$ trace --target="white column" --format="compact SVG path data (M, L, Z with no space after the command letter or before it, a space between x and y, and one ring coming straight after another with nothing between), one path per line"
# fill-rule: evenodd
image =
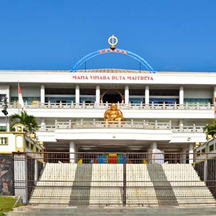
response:
M80 89L79 85L76 85L75 90L75 103L78 104L80 103Z
M41 120L41 129L42 131L46 131L46 126L45 119L43 117Z
M96 104L99 104L100 102L100 87L98 84L96 87Z
M157 143L156 142L152 142L148 151L149 153L149 158L148 156L149 162L149 163L153 163L151 164L157 163L156 158L157 158L155 154L157 147Z
M8 84L6 87L6 93L7 101L9 104L10 100L10 86Z
M34 177L34 181L37 182L38 180L38 161L36 160L34 160L35 164L33 165L35 165L34 169L35 169Z
M184 90L183 86L181 86L179 92L179 104L183 105L184 103Z
M193 162L193 143L190 143L189 146L189 163L192 164Z
M183 120L179 120L179 127L181 133L183 130Z
M75 163L76 162L75 157L76 159L76 155L74 154L76 151L76 146L74 142L72 140L69 145L70 159L70 163Z
M187 152L185 148L184 148L182 152L183 153L182 156L182 161L184 165L186 162L186 158Z
M28 183L27 172L28 172L27 167L27 157L28 156L24 155L15 154L14 157L14 190L15 196L20 196L22 200L23 203L27 203L28 201L28 186L27 181Z
M157 149L157 143L156 142L152 142L151 147L150 145L150 149L154 150Z
M41 85L40 92L40 100L41 104L44 104L45 102L45 86L43 85Z
M146 86L145 89L145 104L149 104L149 86Z
M127 86L129 85L125 86L125 104L128 104L129 102L129 86Z

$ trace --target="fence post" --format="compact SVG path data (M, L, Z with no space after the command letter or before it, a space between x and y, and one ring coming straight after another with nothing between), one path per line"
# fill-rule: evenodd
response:
M124 157L123 168L123 206L126 206L126 153L124 153Z
M14 164L14 188L15 196L20 196L22 200L23 203L28 203L28 189L27 166L27 157L25 153L15 153L13 154Z

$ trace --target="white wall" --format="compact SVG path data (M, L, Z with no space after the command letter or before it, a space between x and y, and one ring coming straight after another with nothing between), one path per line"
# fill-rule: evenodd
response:
M40 87L25 87L25 86L21 84L21 86L20 84L21 88L22 96L24 97L40 97ZM18 97L18 88L16 87L11 87L11 97Z
M15 150L15 135L11 134L4 133L0 133L0 137L8 137L8 145L0 145L0 152L14 152Z
M8 85L0 85L0 94L6 94L7 89Z
M184 91L184 98L207 98L212 99L212 94L213 96L212 89L203 89L202 87L198 89L189 89L185 88Z

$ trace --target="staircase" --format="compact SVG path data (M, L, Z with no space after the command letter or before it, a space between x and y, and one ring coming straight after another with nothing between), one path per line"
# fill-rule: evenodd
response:
M191 164L163 164L162 166L168 181L169 181L179 205L184 205L193 204L198 205L196 204L201 204L205 205L210 204L215 204L215 200L212 195L208 188L206 186L204 182L200 181L200 179L198 175Z
M31 195L30 204L62 205L71 206L77 205L100 206L123 206L123 164L77 164L47 163L41 177ZM215 200L204 182L200 181L199 177L191 164L126 164L126 206L142 206L146 207L153 206L163 206L168 205L172 206L197 204L210 205L215 204Z
M162 165L158 164L146 164L147 167L149 175L154 187L156 195L159 205L170 205L174 206L178 205L176 198L171 185L166 176L163 169Z
M71 199L72 189L76 174L77 164L71 164L51 163L47 163L45 167L41 177L32 193L29 203L32 204L48 204L65 205L69 205Z
M122 195L123 195L122 191L123 183L123 168L122 164L93 164L92 177L91 187L90 198L90 205L95 206L93 205L98 205L121 206L123 202Z
M127 204L129 206L135 205L142 206L158 206L158 202L154 188L153 184L150 178L148 170L146 165L140 164L127 164L126 177L127 175L126 181L127 179L127 188L126 192Z

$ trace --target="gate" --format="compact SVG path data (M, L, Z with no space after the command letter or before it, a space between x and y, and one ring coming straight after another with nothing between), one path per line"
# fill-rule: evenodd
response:
M216 195L215 166L215 159L209 159L207 168L203 165L201 160L196 159L193 164L189 164L189 155L178 153L154 153L115 153L105 152L101 153L85 152L72 153L64 152L48 153L14 153L14 180L15 194L23 196L23 201L30 204L37 204L80 205L125 206L133 205L140 206L152 206L200 204L215 204L214 196Z

